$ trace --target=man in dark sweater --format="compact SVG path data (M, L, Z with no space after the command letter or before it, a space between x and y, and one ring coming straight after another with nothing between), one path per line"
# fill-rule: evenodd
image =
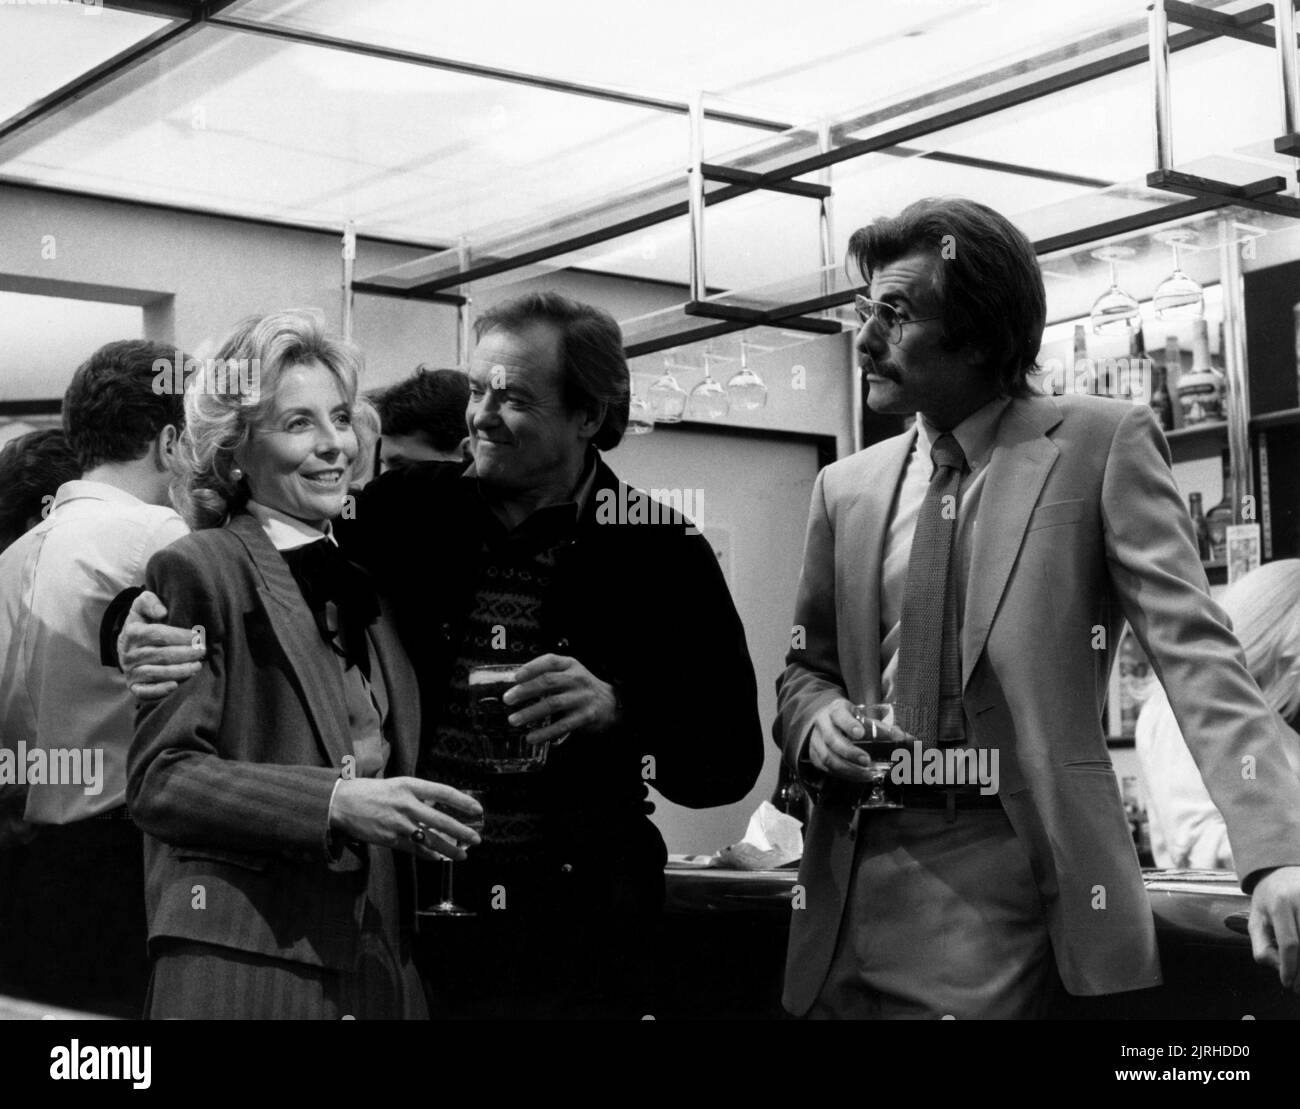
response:
M502 304L479 317L467 420L476 460L463 474L446 465L417 466L382 476L359 493L352 518L335 522L339 542L399 602L399 631L420 677L423 715L422 774L462 787L486 789L484 843L456 868L456 899L478 913L473 919L426 921L424 951L436 1014L474 1016L633 1016L652 1011L654 933L663 897L664 843L648 817L647 785L677 803L700 808L741 800L757 778L764 756L754 677L743 628L711 548L689 521L621 484L599 454L618 445L627 424L630 384L619 328L604 311L552 294L537 294ZM506 703L535 741L553 741L546 764L534 774L485 774L468 717L467 671L476 664L503 662L520 665ZM134 685L183 676L184 648L161 658L129 646L122 654ZM627 585L654 573L676 583L676 605L628 613L621 604ZM680 682L681 674L708 673L707 688Z

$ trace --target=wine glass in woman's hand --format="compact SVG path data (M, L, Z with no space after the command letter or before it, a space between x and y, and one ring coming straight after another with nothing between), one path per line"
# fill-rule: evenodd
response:
M453 890L453 860L444 857L441 862L441 897L437 903L417 910L417 917L463 917L476 915L474 911L456 903ZM438 802L435 807L451 815L460 823L471 830L481 834L485 824L485 814L481 811L476 815L467 810L458 809L446 802ZM461 789L460 792L478 802L481 808L484 799L482 790Z

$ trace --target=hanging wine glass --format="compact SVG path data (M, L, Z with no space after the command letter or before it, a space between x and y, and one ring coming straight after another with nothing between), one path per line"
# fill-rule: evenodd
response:
M650 409L654 420L661 423L674 423L682 420L690 396L677 382L671 371L673 362L665 358L663 374L653 382L647 391Z
M1153 296L1153 304L1157 317L1162 320L1177 321L1201 319L1204 315L1204 293L1201 285L1181 270L1178 246L1196 241L1198 235L1189 228L1165 230L1152 236L1158 241L1168 244L1173 250L1174 272L1158 286Z
M635 385L635 378L631 378L631 389L628 419L626 434L633 435L647 434L653 431L655 422L655 417L650 404L637 393Z
M747 366L746 340L742 337L740 341L740 370L729 379L726 389L730 407L737 411L753 411L765 406L767 399L767 389L761 378Z
M1120 246L1109 246L1100 248L1091 252L1093 257L1109 263L1111 285L1094 303L1089 314L1093 333L1099 335L1133 334L1141 325L1141 309L1138 301L1117 286L1116 262L1134 257L1135 252L1132 248Z
M706 350L704 357L705 378L690 393L686 414L692 419L713 421L725 419L729 410L729 401L726 389L711 376L711 353Z

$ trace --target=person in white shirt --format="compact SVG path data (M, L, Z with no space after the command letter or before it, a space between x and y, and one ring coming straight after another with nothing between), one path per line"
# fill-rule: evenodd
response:
M174 349L140 339L107 343L78 368L64 398L64 431L79 460L81 477L58 486L49 516L0 554L0 788L12 804L24 794L22 823L0 850L0 990L52 1004L125 1017L139 1017L148 983L141 833L130 820L125 806L126 756L133 736L135 707L122 673L101 664L99 627L107 605L122 590L142 582L149 557L189 531L183 519L167 504L174 452L183 420L182 396L172 389Z
M1163 690L1158 688L1142 709L1135 728L1135 743L1145 787L1153 856L1159 867L1206 869L1233 869L1233 857L1223 816L1211 800ZM1218 598L1241 644L1247 666L1277 718L1285 755L1293 771L1300 775L1300 735L1294 730L1300 707L1300 560L1286 559L1268 563L1235 582Z

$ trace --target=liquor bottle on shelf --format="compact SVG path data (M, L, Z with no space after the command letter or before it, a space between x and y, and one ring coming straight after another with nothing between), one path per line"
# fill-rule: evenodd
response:
M1166 387L1170 396L1171 429L1178 429L1184 426L1182 416L1181 405L1177 403L1178 387L1182 374L1182 360L1180 347L1176 336L1171 334L1166 337L1163 362L1166 378Z
M1227 544L1226 529L1234 523L1233 498L1233 489L1229 451L1223 450L1221 454L1223 489L1223 498L1205 514L1209 546L1208 565L1219 566L1227 564Z
M1135 777L1125 776L1121 782L1121 793L1126 816L1141 866L1154 866L1150 843L1147 812L1142 803Z
M1112 382L1112 397L1117 397L1122 400L1144 404L1151 398L1151 378L1148 373L1151 366L1147 360L1147 347L1140 326L1128 340L1128 356L1119 367L1115 368L1115 376Z
M1086 331L1083 324L1076 324L1074 328L1073 343L1073 355L1066 393L1086 392L1095 393L1096 387L1092 364L1088 356Z
M1209 355L1208 328L1204 318L1194 321L1193 361L1191 371L1181 377L1177 388L1185 426L1190 427L1224 420L1225 378L1212 364Z
M1257 453L1259 473L1258 499L1260 520L1262 531L1262 560L1267 562L1274 558L1273 543L1273 522L1271 504L1271 484L1267 435L1261 435L1258 442Z
M1173 408L1167 382L1167 371L1164 365L1154 365L1150 368L1151 378L1150 406L1162 430L1168 431L1173 429Z
M1204 562L1209 559L1209 542L1207 522L1204 515L1202 501L1202 493L1194 492L1189 495L1189 510L1195 534L1199 558Z
M1297 405L1300 406L1300 301L1293 306L1293 312L1294 324L1296 365L1297 369Z
M1142 329L1140 324L1131 336L1128 355L1123 370L1118 372L1112 384L1114 389L1113 396L1132 402L1149 403L1150 394L1149 364L1146 358L1146 351Z

